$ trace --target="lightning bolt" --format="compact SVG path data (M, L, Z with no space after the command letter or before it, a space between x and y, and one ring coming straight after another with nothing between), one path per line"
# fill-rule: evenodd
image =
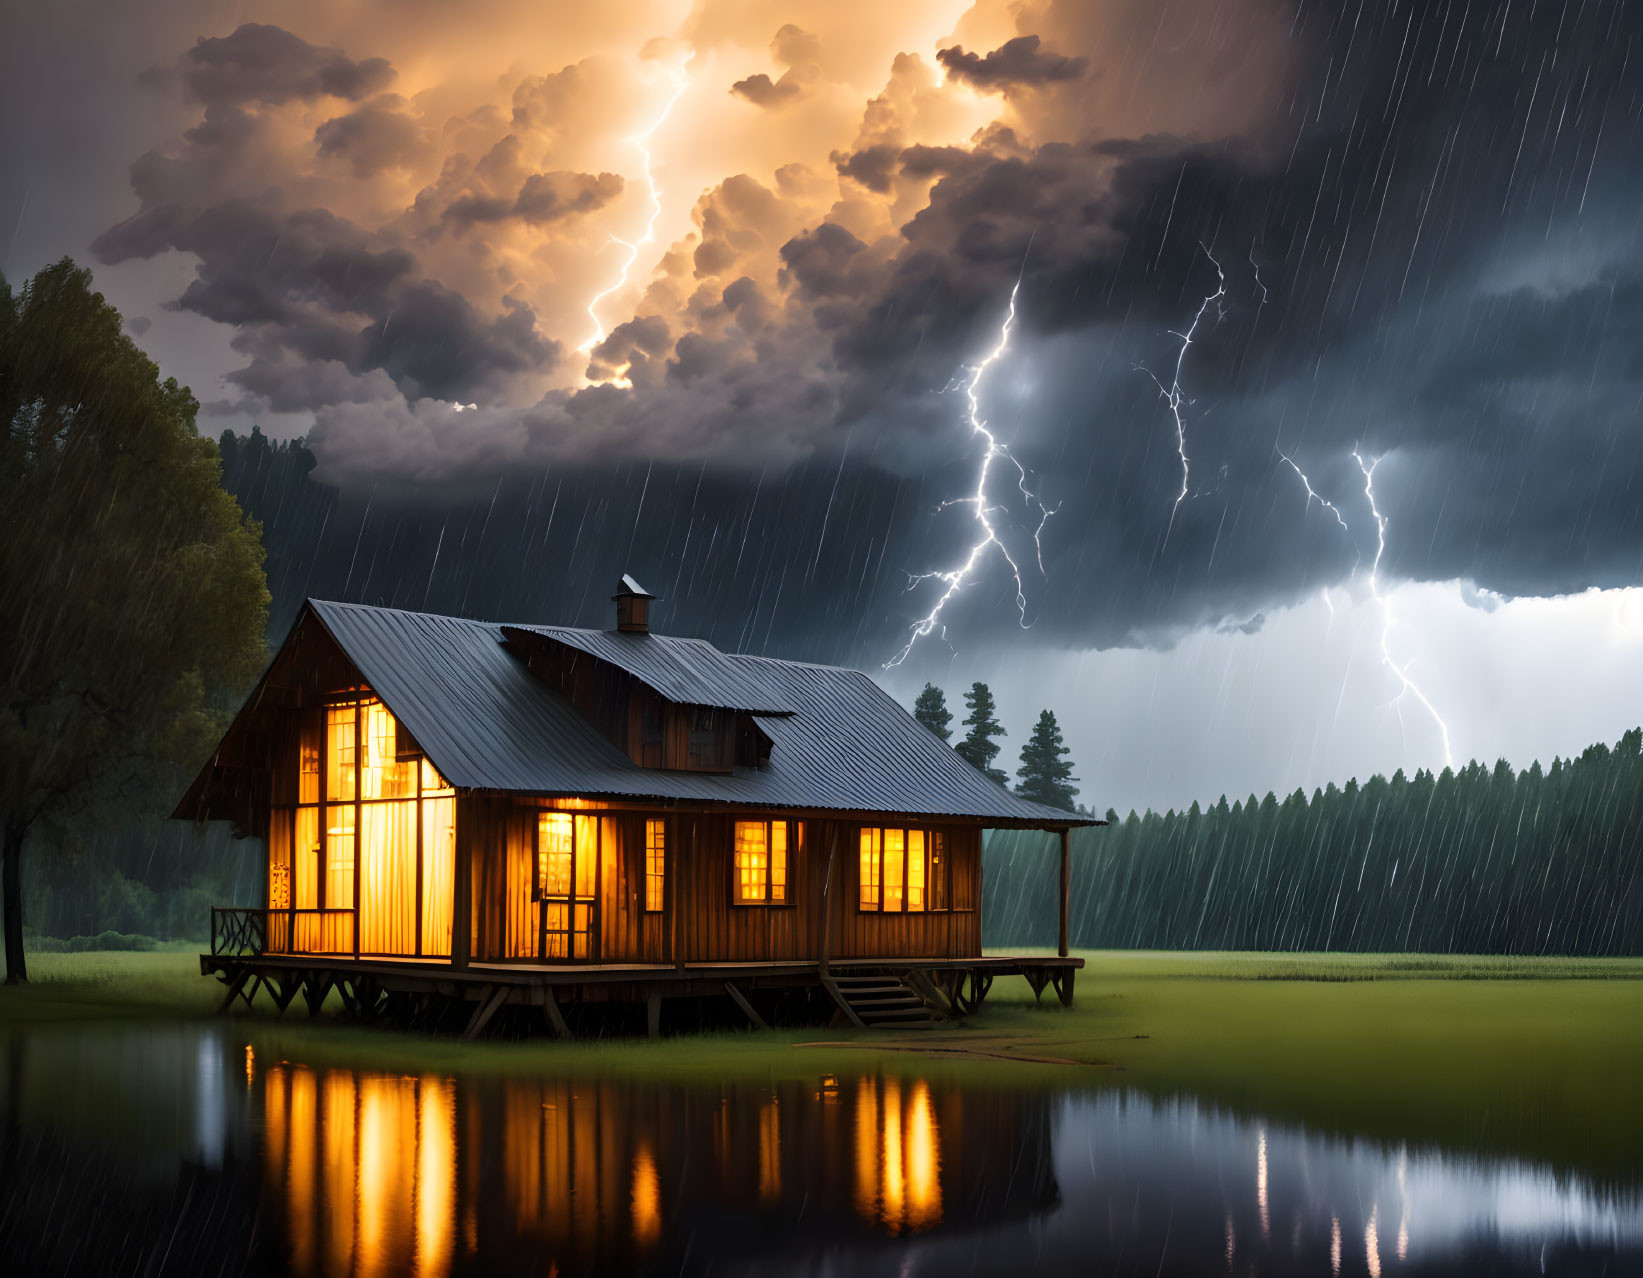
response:
M627 249L626 257L612 283L588 302L586 312L593 325L593 334L577 349L585 356L606 339L608 334L598 314L600 304L627 285L629 275L643 247L654 242L656 224L662 210L660 187L656 181L653 157L649 148L649 140L665 122L690 83L681 68L666 71L674 90L659 115L641 132L628 139L642 157L645 178L651 201L651 213L642 236L631 242L612 235L610 241ZM586 385L613 384L623 388L632 387L624 367L602 381L586 380Z
M1181 379L1185 358L1194 341L1198 327L1213 305L1219 314L1219 303L1226 293L1226 278L1220 263L1200 241L1200 248L1215 268L1219 279L1216 290L1205 296L1191 324L1184 333L1170 330L1170 335L1180 339L1181 345L1177 355L1171 384L1167 389L1160 379L1148 369L1141 367L1154 382L1171 415L1175 428L1182 475L1181 486L1173 504L1164 540L1166 546L1180 504L1188 496L1190 481L1190 464L1185 445L1185 426L1181 409L1186 401Z
M1380 590L1378 571L1385 547L1386 519L1378 509L1373 489L1373 474L1383 457L1367 462L1355 449L1352 454L1364 477L1365 492L1377 529L1377 550L1369 575L1370 590L1381 610L1383 624L1380 643L1383 662L1400 680L1402 689L1397 700L1401 701L1403 694L1413 694L1440 729L1446 766L1452 766L1453 758L1449 733L1446 723L1428 698L1403 667L1392 657L1389 646L1391 632L1395 623L1390 603Z
M1308 504L1315 500L1332 514L1344 531L1350 532L1339 508L1316 492L1312 486L1308 477L1290 457L1279 450L1278 454L1284 463L1288 465L1300 479L1306 491Z
M973 494L944 501L938 509L962 505L972 508L979 536L959 566L910 576L908 590L927 580L942 581L946 587L929 612L911 627L906 644L882 667L889 670L903 663L918 641L935 631L947 604L960 592L990 548L997 548L1012 572L1021 627L1027 629L1025 592L1020 566L998 534L993 518L1002 508L988 504L987 488L995 463L1006 461L1017 471L1017 485L1027 503L1038 505L1040 517L1034 536L1038 567L1043 572L1041 536L1044 526L1059 507L1047 507L1028 489L1026 470L988 427L982 415L979 396L983 378L1005 353L1016 316L1016 301L1020 286L1019 278L1011 293L1006 315L994 348L973 368L964 388L967 401L967 419L973 435L981 438L985 444Z

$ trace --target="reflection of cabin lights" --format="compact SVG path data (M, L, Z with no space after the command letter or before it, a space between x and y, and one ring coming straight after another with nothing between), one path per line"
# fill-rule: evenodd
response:
M1381 1267L1378 1238L1378 1203L1372 1207L1371 1215L1365 1230L1366 1265L1371 1278L1381 1278Z
M1266 1134L1263 1129L1259 1134L1257 1161L1257 1196L1263 1237L1270 1237L1270 1218L1268 1192L1268 1167Z
M635 1153L632 1177L632 1218L634 1239L643 1248L659 1240L661 1228L660 1195L659 1175L654 1155L648 1144L641 1143Z
M908 1214L907 1221L911 1228L920 1229L936 1223L940 1216L939 1152L932 1101L927 1084L921 1081L914 1087L907 1131Z
M822 1096L836 1096L839 1090L839 1084L836 1076L832 1074L824 1074L821 1078L820 1089Z
M293 1272L374 1275L406 1273L435 1278L448 1273L454 1244L456 1145L454 1092L449 1079L367 1075L357 1080L345 1070L328 1071L320 1084L313 1070L280 1065L264 1070L265 1147L270 1183L287 1185L288 1228Z
M759 1126L759 1185L761 1202L767 1205L773 1204L780 1200L781 1190L780 1136L779 1112L777 1098L773 1095L761 1108Z
M1342 1241L1340 1221L1338 1216L1331 1219L1331 1273L1339 1276L1341 1266L1342 1250Z
M444 1274L453 1245L453 1209L455 1198L456 1143L454 1126L455 1114L452 1083L426 1076L420 1084L417 1143L416 1224L413 1273L423 1277Z
M922 1229L939 1222L941 1213L939 1133L929 1088L923 1081L914 1084L904 1099L899 1081L892 1078L879 1082L863 1079L859 1088L856 1118L856 1205L861 1215L893 1232Z
M244 1055L246 1079L248 1090L254 1085L255 1075L254 1053L253 1046L248 1043L245 1047Z

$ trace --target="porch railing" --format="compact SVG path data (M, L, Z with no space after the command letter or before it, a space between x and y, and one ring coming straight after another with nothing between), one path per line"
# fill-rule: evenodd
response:
M211 943L213 955L306 954L353 956L354 951L354 912L350 909L270 909L258 907L212 907Z
M260 955L266 951L266 911L257 908L214 907L211 911L211 954L216 955Z

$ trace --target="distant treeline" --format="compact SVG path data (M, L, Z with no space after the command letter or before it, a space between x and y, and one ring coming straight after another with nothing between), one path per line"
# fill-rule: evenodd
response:
M1105 948L1400 951L1602 955L1643 953L1643 730L1633 729L1614 746L1592 745L1577 758L1516 773L1506 762L1391 777L1289 795L1164 813L1107 815L1110 826L1073 832L1070 931L1074 946ZM984 934L987 945L1054 944L1056 937L1056 840L1037 832L995 832L984 856Z
M114 931L163 938L205 938L213 905L258 903L262 895L260 842L232 839L225 825L217 822L198 834L186 823L166 819L166 813L191 778L180 777L172 787L161 787L152 795L82 817L52 832L49 853L24 860L26 928L39 935L64 938Z

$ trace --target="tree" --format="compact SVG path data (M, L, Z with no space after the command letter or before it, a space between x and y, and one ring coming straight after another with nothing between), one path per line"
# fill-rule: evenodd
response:
M970 730L956 748L958 754L998 784L1007 784L1006 773L992 765L1001 748L996 738L1006 735L1005 729L996 718L996 706L988 685L977 681L965 694L965 703L970 712L963 722Z
M170 808L168 767L199 763L221 730L225 696L241 691L263 666L268 602L259 529L221 487L217 445L195 433L196 400L172 378L162 382L155 367L122 332L120 315L91 288L91 274L65 259L43 270L16 295L0 280L0 664L0 832L3 836L3 918L8 984L25 980L21 859L26 837L121 789L136 790L155 812Z
M1080 790L1074 785L1073 766L1067 759L1070 750L1064 743L1057 720L1050 710L1046 709L1041 712L1032 734L1021 750L1017 792L1022 797L1051 806L1071 811L1075 809L1074 799ZM1221 807L1224 812L1225 802L1223 797Z
M932 683L927 683L915 702L914 717L944 741L950 740L952 715L948 709L943 692Z

